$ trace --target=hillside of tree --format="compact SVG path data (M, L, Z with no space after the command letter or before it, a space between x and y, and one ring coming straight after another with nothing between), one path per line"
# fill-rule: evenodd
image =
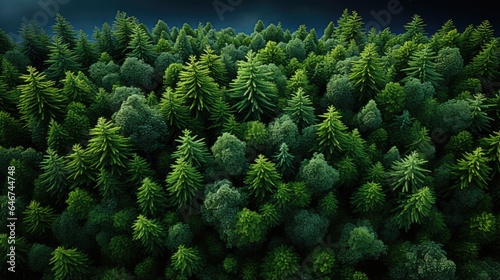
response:
M0 226L1 279L243 279L407 279L500 279L500 124L500 42L488 20L459 31L450 18L435 34L427 34L425 21L416 14L400 34L385 30L363 30L363 19L354 11L345 10L341 17L326 26L320 38L315 29L302 25L296 30L285 29L279 24L257 22L252 34L238 33L232 28L216 30L209 24L170 26L162 20L150 28L125 12L118 12L112 23L99 24L91 35L77 30L59 13L55 25L45 30L33 22L20 25L18 43L0 29L0 216L7 226L15 216L15 228ZM8 269L13 248L15 252L15 273Z

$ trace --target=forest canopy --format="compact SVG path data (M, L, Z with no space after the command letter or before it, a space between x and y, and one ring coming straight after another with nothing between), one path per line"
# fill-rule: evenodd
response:
M339 19L330 22L321 33L303 24L291 31L278 23L265 24L259 20L249 35L230 27L217 30L210 24L171 26L161 19L152 27L138 21L134 16L118 11L113 22L96 26L92 34L77 30L59 13L52 28L44 30L33 21L20 25L18 43L0 28L0 200L2 221L16 216L15 245L11 245L12 229L4 226L0 229L3 279L353 279L497 279L500 271L500 200L500 93L497 82L500 77L500 42L488 20L458 31L451 18L433 34L427 34L425 20L416 14L404 27L404 32L396 35L390 28L365 30L363 20L356 11L345 10ZM7 268L11 246L15 247L15 275Z

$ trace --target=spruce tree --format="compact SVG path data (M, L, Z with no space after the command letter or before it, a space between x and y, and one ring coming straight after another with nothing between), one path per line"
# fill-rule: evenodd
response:
M69 49L74 49L76 45L77 41L77 36L76 32L73 27L62 15L58 13L55 18L55 23L52 27L52 28L54 32L54 36L61 38L62 44L66 44L67 45Z
M171 155L174 160L178 158L195 167L199 168L206 163L210 155L203 138L197 139L197 135L191 136L192 132L188 129L183 130L183 136L175 140L180 144L176 147L176 151Z
M479 147L470 153L468 152L464 153L462 158L458 160L456 164L453 167L453 172L459 179L459 184L460 189L468 188L469 186L473 186L482 189L488 189L488 183L490 180L490 174L492 170L489 160L484 151L482 147Z
M74 188L78 186L82 186L90 184L95 178L94 173L91 169L91 162L88 155L85 151L80 144L74 144L72 148L72 152L66 156L68 176L67 177L71 184L71 188Z
M414 190L411 194L406 195L406 197L400 200L399 205L392 211L396 211L394 218L399 228L404 228L407 232L411 225L416 223L421 224L425 222L425 218L429 217L432 208L436 201L436 198L433 192L429 187L426 186L419 189Z
M203 267L203 261L201 253L198 249L190 247L185 247L184 245L180 245L175 253L171 257L171 265L175 271L179 271L181 276L188 278L201 271Z
M59 156L55 151L49 148L44 156L44 158L40 165L41 165L42 174L40 174L39 178L39 184L42 189L49 193L56 198L58 202L62 201L67 194L67 190L66 188L68 184L67 175L68 177L68 167L67 167L63 157Z
M127 15L126 12L117 11L115 18L113 22L113 35L116 40L116 44L117 52L119 52L121 57L125 56L130 48L129 48L133 35L135 31L135 27L137 27L137 23L135 18Z
M360 213L369 214L373 213L377 213L383 209L385 202L385 198L386 196L381 185L377 183L372 182L368 182L359 187L353 194L351 197L351 203L354 207L354 211Z
M21 47L21 52L27 56L31 62L33 67L39 70L45 69L44 64L48 57L49 51L48 47L50 44L50 38L44 30L38 26L34 20L32 20L27 24L22 22L19 32L21 38L20 49Z
M130 41L127 48L132 51L126 55L130 57L135 57L149 64L153 64L156 59L156 55L155 53L154 46L151 40L144 30L137 25L133 30Z
M277 171L274 163L270 162L266 157L260 154L255 160L255 163L251 164L244 181L247 189L248 189L249 195L253 196L255 199L260 200L264 199L267 195L273 193L277 188L281 180L281 176Z
M436 57L433 51L426 47L415 52L411 57L408 63L409 67L402 70L408 72L407 76L418 79L421 83L430 82L433 86L437 87L439 82L442 80L442 76L436 70L436 65L434 61Z
M144 249L145 253L154 257L163 255L164 250L166 245L165 242L167 235L166 231L163 227L160 222L155 219L149 219L143 215L139 215L135 221L132 227L133 231L133 240L138 240L141 244Z
M497 38L492 40L492 41L488 43L482 48L481 52L474 57L470 65L470 69L473 75L480 76L490 81L491 81L500 74L500 57Z
M87 69L98 60L98 56L97 49L95 43L89 41L87 35L84 31L79 31L79 35L74 52L77 59L77 62L81 65L83 69Z
M380 91L385 84L386 78L383 62L378 53L376 45L373 43L368 43L360 54L360 59L352 62L352 68L349 77L350 80L358 91L359 91L358 98L363 104L369 100L374 98L376 94Z
M175 41L174 48L175 51L180 54L180 56L183 62L187 62L189 57L193 54L193 51L191 43L187 36L185 29L181 29L178 34Z
M421 158L417 152L413 151L412 153L408 155L403 159L392 163L391 169L388 173L388 179L389 183L394 190L401 188L401 192L405 193L410 191L414 192L420 188L424 182L426 175L424 174L431 172L422 166L428 161Z
M204 53L200 57L200 65L208 69L208 73L211 78L220 86L227 85L228 80L227 71L225 65L221 60L221 56L216 54L208 45L204 50Z
M55 37L53 42L49 49L50 49L49 58L46 62L48 66L46 72L48 78L58 81L64 79L66 71L71 71L76 72L81 69L81 65L78 63L77 58L73 50L69 49L68 44L63 43L63 39L59 37Z
M197 169L182 158L178 158L175 163L171 167L171 172L167 176L166 181L167 185L166 189L169 197L169 203L175 207L180 208L191 204L196 195L197 191L201 190L203 182L203 176Z
M91 276L91 271L90 260L86 254L82 252L75 248L71 249L67 249L62 246L58 246L52 253L52 257L49 263L51 265L51 269L54 275L54 280L73 279L87 279Z
M28 234L42 236L52 228L52 224L55 219L55 215L54 210L49 206L44 207L38 202L33 199L23 212L23 223L26 227L26 231Z
M312 125L316 125L317 119L314 113L314 108L312 103L308 95L304 92L302 88L298 88L298 90L292 94L291 99L287 101L287 106L284 110L297 125L301 130L306 127Z
M347 145L347 132L346 134L347 127L342 123L340 114L335 108L334 106L329 106L327 112L320 116L324 119L321 123L317 124L318 147L319 151L325 154L330 158L338 154L345 149L345 145Z
M137 202L142 214L151 217L155 217L160 215L165 208L167 201L167 197L165 191L156 183L149 178L145 178L140 186L137 191Z
M159 112L163 117L166 121L167 125L177 128L178 131L185 129L191 125L190 121L189 108L183 103L185 103L183 98L175 93L169 86L164 92L160 101L158 108Z

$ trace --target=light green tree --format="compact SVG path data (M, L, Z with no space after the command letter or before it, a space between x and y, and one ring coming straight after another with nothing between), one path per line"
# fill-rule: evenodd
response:
M152 256L160 256L162 255L166 245L165 242L167 235L166 230L162 227L161 223L154 219L149 219L143 215L139 215L135 221L132 227L133 231L133 240L139 240L146 253Z
M72 249L67 249L63 246L59 246L52 252L52 256L49 262L51 269L54 274L54 279L58 280L69 279L89 279L92 270L90 264L90 260L86 254L74 248Z
M159 216L166 207L167 203L167 196L164 189L157 184L149 178L145 178L140 186L137 191L137 202L142 214L151 217L155 217Z
M421 187L424 181L426 174L431 172L431 171L422 167L428 161L420 158L419 154L414 151L408 155L404 158L398 161L392 163L391 169L388 173L388 179L389 183L394 190L401 188L401 192L407 192L411 191L413 192Z
M281 175L277 171L274 163L268 160L264 155L260 154L255 160L255 163L251 164L244 181L249 194L258 200L263 200L267 196L272 193L276 190L281 180Z
M178 158L175 163L171 165L171 172L167 176L166 180L167 186L166 188L169 201L170 204L178 208L191 204L192 200L195 196L197 191L201 190L203 182L203 176L195 167L182 158Z

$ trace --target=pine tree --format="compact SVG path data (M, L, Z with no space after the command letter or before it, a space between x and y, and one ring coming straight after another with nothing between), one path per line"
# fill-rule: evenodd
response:
M149 178L154 178L156 172L152 168L149 162L137 154L135 152L127 163L127 173L128 177L127 181L135 185L141 185L144 179Z
M97 43L98 49L98 53L106 53L110 56L114 58L115 58L117 52L117 44L116 39L113 34L110 26L108 22L105 22L102 26L100 31L96 26L94 30L93 38Z
M266 157L260 154L255 160L255 163L250 165L250 169L247 173L244 182L248 190L249 194L258 200L262 200L269 194L276 190L281 180L281 176L277 171L274 163L270 162Z
M162 39L171 41L170 32L170 30L167 24L162 20L158 20L154 27L152 31L153 42L156 44Z
M481 52L474 57L470 65L471 71L473 75L480 76L490 81L491 81L500 74L500 58L498 44L498 40L494 39L488 43L482 48Z
M89 134L91 137L86 152L91 160L93 168L98 170L102 168L108 168L114 174L121 174L126 166L126 160L130 154L130 146L128 138L123 137L119 133L120 128L113 125L112 121L108 121L104 118L99 118L95 127L90 130Z
M113 34L116 41L116 45L117 51L122 56L126 55L129 46L132 40L133 34L135 33L137 25L136 19L133 17L129 17L126 13L121 11L117 11L113 24Z
M434 61L436 57L433 51L426 47L415 52L411 57L408 63L409 67L402 70L408 72L408 77L412 77L418 79L421 83L430 82L434 87L438 86L438 83L442 80L442 76L436 70L436 65Z
M270 115L275 106L274 102L277 97L277 89L275 84L269 78L273 75L267 70L262 65L255 57L254 52L249 51L246 56L247 61L238 61L238 74L236 79L231 84L231 89L232 97L239 101L234 106L238 113L244 113L243 121L251 117L255 120L260 120L263 115Z
M79 34L78 40L75 47L74 52L77 59L77 62L81 65L83 69L87 69L98 60L98 55L95 43L91 43L88 39L87 35L84 31L80 31Z
M426 186L419 189L414 190L413 193L409 194L404 198L400 200L398 207L393 210L397 212L394 218L399 228L404 228L407 232L411 225L416 223L421 224L426 221L424 219L430 215L432 208L436 201L435 196L433 192L430 188Z
M176 147L176 151L170 156L176 160L178 158L195 167L199 168L206 163L210 155L203 138L197 139L196 140L197 136L191 136L191 132L189 129L183 130L183 136L180 136L180 139L175 140L180 144Z
M183 62L186 62L188 59L193 53L193 51L191 43L187 36L187 35L184 29L181 29L178 34L175 41L174 48L175 51L180 54L180 56Z
M21 39L21 52L27 56L31 62L33 67L40 70L44 68L44 63L47 59L49 52L48 46L50 45L50 38L43 29L36 24L34 20L30 20L29 24L22 23L19 32Z
M172 171L168 174L166 179L168 196L169 196L169 203L175 207L180 208L183 206L190 205L195 196L197 191L201 190L203 180L203 176L197 169L182 158L178 158L175 163L171 167Z
M318 147L319 151L324 153L330 158L338 154L345 149L345 145L347 145L347 135L346 133L347 127L342 123L340 114L333 106L329 106L327 112L320 116L324 119L321 123L317 124Z
M496 173L500 172L500 131L496 132L495 132L482 140L483 145L482 145L484 148L489 161L491 161L494 165L494 169Z
M293 161L295 157L293 154L289 153L289 149L287 144L283 142L280 146L279 150L278 151L273 157L273 158L276 163L276 167L277 169L283 177L287 177L285 176L288 175L294 174L295 168L293 165Z
M66 188L68 184L67 177L68 173L68 169L65 162L63 157L59 156L55 151L49 148L44 156L44 158L40 165L43 173L39 177L39 183L41 188L55 197L56 197L57 201L61 201L65 197L66 193Z
M184 276L188 278L192 276L202 270L203 266L203 260L200 252L197 248L185 247L184 245L180 245L175 253L171 257L171 265L173 269L180 272L180 275Z
M460 189L468 188L470 185L475 186L481 189L488 189L488 183L490 179L490 172L493 170L490 166L489 160L484 151L482 147L479 147L470 153L467 152L463 154L463 158L459 159L453 167L453 172L459 179L459 183Z
M63 43L62 39L59 37L55 37L54 41L50 47L49 46L50 51L49 58L45 63L49 66L46 71L49 78L57 81L62 80L65 76L65 72L70 71L77 72L82 66L77 62L77 58L73 50L69 49L68 44Z
M293 93L291 99L287 101L287 106L284 110L297 125L301 130L306 127L312 125L316 125L317 119L314 113L314 108L312 103L308 95L304 93L303 89L299 88L296 92Z
M34 121L36 125L47 125L51 119L60 120L62 119L63 112L66 101L61 94L59 89L54 87L54 82L46 79L46 77L43 73L39 73L34 67L28 66L28 73L21 76L25 84L19 86L20 94L18 107L21 114L21 119L25 121Z
M345 9L342 15L337 24L337 33L339 37L337 37L344 46L347 46L352 41L356 43L357 45L361 45L364 38L363 28L363 24L362 19L356 11L352 11L350 15Z
M0 29L0 54L4 54L8 51L13 49L14 47L14 43L13 45L12 38L2 29Z
M126 55L130 57L135 57L151 65L156 60L156 56L153 43L144 30L137 25L133 30L130 41L127 48L132 51Z
M149 178L145 178L137 191L137 202L142 214L148 216L154 217L159 215L164 210L167 203L167 198L163 188L158 185Z
M91 169L91 162L87 154L80 144L74 144L72 148L72 152L66 156L67 164L67 177L71 184L72 189L78 186L88 185L95 180L94 172Z
M360 54L360 59L352 62L352 68L349 77L350 80L359 92L359 100L364 103L371 99L373 99L380 90L385 85L386 77L384 68L384 64L377 51L376 45L373 43L368 43Z
M58 123L54 120L51 120L49 124L47 142L47 146L55 151L59 153L63 153L65 148L68 143L69 134L68 133L64 128L63 126Z
M184 98L189 106L192 115L196 115L198 117L202 111L206 111L211 112L215 103L216 98L220 95L220 91L216 83L209 75L208 69L204 66L193 56L191 56L188 63L183 68L179 75L179 82L176 89L176 93Z
M62 91L63 95L67 98L69 102L79 102L85 104L90 104L93 99L95 93L94 92L95 89L90 85L82 78L84 75L81 71L77 75L70 71L65 72L65 77L62 81L64 86Z
M58 246L52 253L52 257L49 263L52 267L51 269L54 274L54 280L73 279L88 279L91 274L91 270L90 261L87 255L81 252L77 249L67 249L62 246Z
M406 32L405 32L403 37L404 41L413 41L418 44L419 43L425 43L427 40L425 29L426 25L422 19L419 15L414 15L409 23L405 24L404 27Z
M331 21L330 21L324 30L323 35L321 38L321 40L325 41L333 38L333 34L335 29L334 23Z
M74 49L77 43L76 32L73 27L62 15L58 13L55 18L55 23L52 27L54 32L54 36L61 38L61 43L67 45L69 49Z
M401 188L401 192L407 192L411 191L414 192L420 188L424 181L426 174L432 171L426 169L422 167L428 161L420 158L417 152L413 151L412 153L408 155L403 159L392 163L391 169L388 173L388 179L389 183L394 190Z
M176 127L179 131L188 127L193 123L190 123L189 108L184 105L184 99L180 96L175 93L169 86L163 94L158 107L159 113L163 116L166 121L167 125L171 127Z
M102 167L97 174L94 188L98 189L100 196L104 199L115 199L120 196L124 194L124 186L119 177L111 172Z
M167 235L166 231L158 221L154 219L149 219L143 215L139 215L135 221L132 227L133 231L133 240L139 240L146 253L154 257L162 255L165 248L165 242Z
M234 112L228 102L225 101L223 97L220 97L215 100L214 106L213 104L213 109L209 118L209 119L212 123L213 124L208 127L214 129L218 132L216 134L218 135L220 131L222 131L223 127L228 123L231 117L235 118L234 117Z
M33 199L23 212L23 223L26 227L26 232L29 234L42 236L52 228L52 224L55 219L55 215L54 210L49 206L44 207L40 205L41 204Z
M221 56L216 54L208 45L204 50L204 53L200 57L200 65L208 69L208 73L211 78L220 86L227 85L228 80L227 71L225 65L221 60Z
M385 198L386 196L380 184L372 182L368 182L359 187L353 194L351 197L351 203L354 207L354 211L360 213L369 214L373 213L377 213L383 209L385 202Z

